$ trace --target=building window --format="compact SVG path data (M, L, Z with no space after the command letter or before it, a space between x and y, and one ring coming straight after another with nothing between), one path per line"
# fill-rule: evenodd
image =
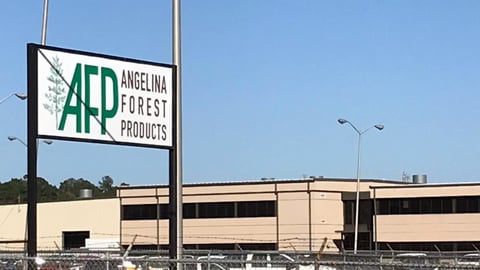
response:
M160 204L158 205L159 209L159 219L168 219L168 204Z
M157 219L157 204L143 204L141 205L126 205L122 206L122 220L140 220Z
M373 204L371 200L360 200L359 215L359 224L372 224L372 208Z
M198 218L223 218L234 217L234 203L232 202L220 202L216 203L199 203L198 206Z
M183 218L187 219L200 218L223 218L246 217L276 217L276 201L246 201L244 202L223 202L201 203L187 203L183 204ZM144 204L140 205L122 205L122 220L145 220L168 219L168 204Z
M389 209L390 213L394 214L398 214L401 213L400 208L400 200L398 199L393 199L389 201Z
M359 209L359 224L372 224L372 208L373 204L371 200L360 200ZM344 224L354 224L355 220L355 212L356 210L355 205L355 201L345 201L343 202L344 208Z
M183 204L183 218L189 219L190 218L196 218L197 215L196 206L198 204L194 203L187 203Z
M63 248L65 249L69 249L85 247L85 239L90 238L90 232L88 231L72 231L68 232L63 232Z
M355 209L354 204L355 206L355 202L353 201L344 201L344 224L354 224Z
M461 197L456 199L456 212L459 213L472 213L479 212L478 198L476 197Z
M432 206L434 199L430 198L423 198L419 200L421 204L420 213L432 213ZM435 202L436 203L438 203L436 199Z
M466 197L443 197L421 198L406 198L398 199L394 198L390 199L377 199L377 214L380 215L409 214L430 214L453 213L476 213L480 212L480 196L470 196Z
M275 201L254 201L250 202L238 202L237 205L237 217L274 217L276 214L276 208Z
M402 209L408 209L409 207L409 200L402 200Z

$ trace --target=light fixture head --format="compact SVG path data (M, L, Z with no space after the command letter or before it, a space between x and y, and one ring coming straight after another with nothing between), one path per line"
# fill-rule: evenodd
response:
M46 139L42 141L44 142L44 143L48 145L50 145L54 142L51 140Z
M378 124L374 126L376 127L374 128L377 128L379 130L383 130L384 129L384 125Z
M346 119L340 118L337 120L339 122L337 123L344 124L348 122Z
M8 140L12 141L18 139L14 136L8 136Z
M18 92L20 93L15 93L15 96L20 99L23 100L27 99L27 94L23 93Z

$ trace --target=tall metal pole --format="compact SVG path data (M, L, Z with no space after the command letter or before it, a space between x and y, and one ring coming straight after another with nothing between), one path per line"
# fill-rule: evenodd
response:
M358 129L349 121L345 119L341 118L337 119L338 123L343 124L348 123L355 131L358 135L357 156L357 162L356 175L357 179L356 186L355 221L354 234L354 254L357 254L358 242L359 220L359 204L360 198L359 200L360 194L360 168L361 138L362 134L366 133L369 129L375 128L379 130L383 130L384 126L380 124L375 125L368 128L362 131Z
M45 45L46 41L46 30L47 26L48 10L48 0L44 0L43 5L43 13L42 22L41 39L41 45Z
M357 131L358 135L357 160L357 165L356 174L357 178L356 189L356 193L355 214L355 220L354 239L354 254L357 254L358 243L358 239L359 219L359 200L360 180L360 153L361 137L362 133Z
M28 195L27 210L27 252L28 256L33 257L37 255L37 148L36 146L38 142L37 138L37 121L35 111L37 99L36 78L31 78L35 72L35 70L29 70L27 79L28 83L28 97L29 95L27 118L28 125L27 152L27 172L28 176L27 181L27 191ZM46 41L46 35L48 11L48 0L44 0L43 5L42 25L41 34L41 45L45 45ZM37 63L35 59L29 59L28 69L36 69ZM28 54L31 55L30 48Z
M28 132L27 133L27 215L27 222L28 226L27 231L27 253L29 257L35 257L37 253L37 173L37 149L36 145L37 141L37 120L36 116L37 88L37 76L36 72L37 62L37 56L35 48L29 44L27 48L28 52L28 70L27 74L28 94L27 119Z
M176 171L175 175L176 177L175 185L176 185L175 194L170 194L170 196L174 195L176 201L175 205L176 211L176 224L169 224L177 226L175 230L176 234L169 239L175 238L176 248L176 258L180 260L183 256L183 215L182 211L183 207L182 177L182 113L181 82L181 41L180 0L172 0L172 61L176 68L176 117L175 121L176 135L175 151L176 155L175 159ZM178 264L176 269L180 269L182 265Z

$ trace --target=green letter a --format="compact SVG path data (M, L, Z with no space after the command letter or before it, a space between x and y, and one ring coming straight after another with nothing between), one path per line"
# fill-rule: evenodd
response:
M72 114L76 116L76 132L79 133L81 132L81 108L82 86L82 77L81 64L77 62L75 69L69 88L68 94L65 103L60 123L58 129L60 130L64 130L65 126L66 119L68 114ZM76 106L71 106L72 95L76 95ZM77 90L75 94L75 89Z

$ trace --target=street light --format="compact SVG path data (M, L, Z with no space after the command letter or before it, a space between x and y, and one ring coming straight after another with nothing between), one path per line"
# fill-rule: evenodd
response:
M8 136L8 140L12 141L16 140L18 141L26 147L28 147L27 143L24 142L24 141L17 137L13 136ZM53 143L51 140L48 140L46 139L41 141L44 142L44 143L49 145ZM37 144L38 146L38 143Z
M23 93L18 92L16 93L12 93L6 97L0 100L0 104L4 102L10 98L14 96L15 96L21 100L25 100L27 97L27 95Z
M28 150L28 145L26 142L15 136L9 136L7 137L9 141L15 141L15 140L24 145ZM28 214L27 212L27 217L25 233L25 238L27 242L28 240ZM49 145L53 143L51 140L46 139L41 141L45 143L45 144ZM26 175L24 175L23 179L27 179L29 177ZM36 258L36 263L40 265L44 263L39 263ZM36 140L37 144L37 150L38 148L38 139ZM38 151L37 154L38 156Z
M369 130L373 128L380 130L380 131L384 129L384 126L380 124L377 124L366 129L362 131L361 131L354 126L351 122L345 119L339 117L338 122L339 123L343 125L343 124L347 123L357 132L358 136L357 159L357 163L356 174L357 178L356 189L356 193L355 216L354 239L354 254L357 254L358 240L359 213L359 199L360 179L360 154L361 136Z

